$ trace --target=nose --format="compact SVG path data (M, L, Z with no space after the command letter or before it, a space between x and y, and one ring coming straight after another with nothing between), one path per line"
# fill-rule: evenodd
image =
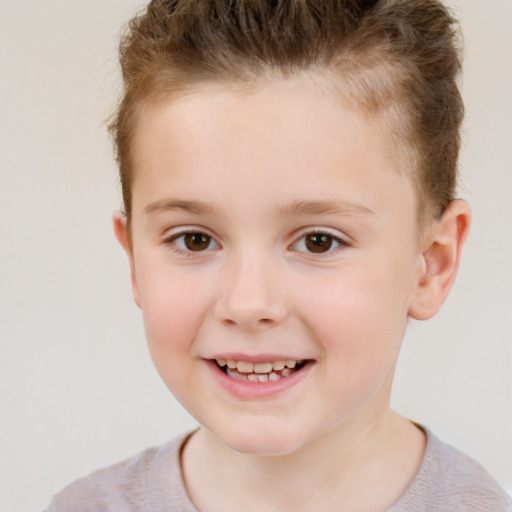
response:
M245 331L254 331L263 330L279 324L285 320L288 315L288 308L282 283L278 276L283 271L258 257L254 254L243 258L236 264L231 264L226 270L226 276L222 284L222 288L215 306L215 315L222 323L228 326L236 326Z

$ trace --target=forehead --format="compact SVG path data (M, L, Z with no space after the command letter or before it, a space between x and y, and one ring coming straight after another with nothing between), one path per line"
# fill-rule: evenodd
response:
M240 201L259 192L266 202L282 200L288 196L291 201L306 193L314 199L323 198L337 190L345 197L357 195L356 199L370 209L388 198L391 192L395 199L405 181L399 170L395 151L383 133L379 122L344 104L326 88L306 80L274 80L252 91L236 90L219 85L200 88L185 96L147 105L140 114L134 139L133 155L134 169L134 208L159 199L158 192L168 189L183 196L193 189L207 191L210 199ZM375 195L374 184L382 180L380 193ZM410 189L410 183L405 183L405 189Z

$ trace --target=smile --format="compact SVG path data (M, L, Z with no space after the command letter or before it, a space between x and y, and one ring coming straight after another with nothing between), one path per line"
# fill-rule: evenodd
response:
M306 360L282 360L270 362L252 363L253 362L219 359L214 359L221 370L230 377L237 380L252 382L261 382L278 381L291 375L302 368L306 364Z

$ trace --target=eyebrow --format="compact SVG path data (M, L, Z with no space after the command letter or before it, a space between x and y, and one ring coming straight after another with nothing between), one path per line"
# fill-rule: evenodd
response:
M375 215L375 212L363 205L339 200L295 200L288 204L279 207L277 211L278 215L283 217L290 216L321 215ZM158 213L167 211L182 210L189 213L197 215L206 215L221 216L220 211L216 208L205 202L188 200L172 199L166 199L153 202L144 208L144 214Z
M219 216L220 214L218 211L207 203L198 201L173 199L165 199L157 201L151 203L144 208L144 213L149 214L177 210L182 210L195 215L214 215Z
M278 212L280 216L321 215L337 214L340 215L375 215L375 212L363 205L357 203L353 203L341 200L317 200L313 201L307 200L297 200L279 208Z

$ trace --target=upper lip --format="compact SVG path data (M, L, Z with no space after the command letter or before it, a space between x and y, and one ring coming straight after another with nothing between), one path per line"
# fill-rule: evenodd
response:
M309 360L312 358L303 357L299 357L287 355L279 354L264 354L252 355L237 353L223 353L221 354L217 354L212 357L207 359L212 359L219 360L217 359L240 361L256 363L260 363L278 361L291 361L289 360L300 361Z

